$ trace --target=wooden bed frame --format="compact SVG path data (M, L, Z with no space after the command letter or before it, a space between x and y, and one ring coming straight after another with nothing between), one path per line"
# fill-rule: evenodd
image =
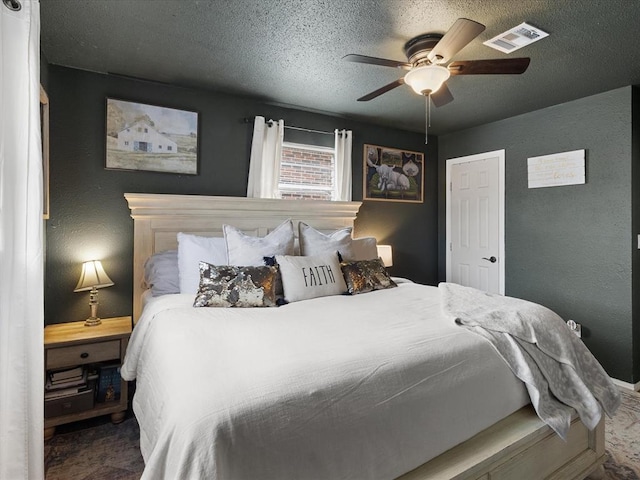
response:
M594 431L588 431L577 417L573 419L566 443L538 418L531 406L527 406L466 441L401 477L402 480L453 479L516 480L577 480L587 478L604 478L604 418ZM296 231L298 221L302 220L325 232L352 225L362 202L306 201L182 195L125 193L134 223L133 296L134 322L138 321L142 308L142 296L144 289L142 283L144 262L151 254L177 247L176 233L183 232L206 236L222 236L222 224L231 224L250 234L262 236L288 218L292 218Z

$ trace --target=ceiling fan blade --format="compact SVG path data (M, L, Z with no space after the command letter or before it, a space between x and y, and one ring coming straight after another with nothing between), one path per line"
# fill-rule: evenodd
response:
M399 78L393 82L382 87L364 96L357 99L357 101L368 101L373 99L395 88L404 84L404 78Z
M446 33L431 51L428 56L429 60L435 63L442 63L446 62L450 59L476 37L485 30L485 26L477 22L463 18L459 18Z
M443 84L436 92L431 94L430 97L435 107L440 107L449 103L453 101L454 98L451 92L448 88L446 84Z
M472 60L468 61L455 61L448 65L449 72L453 75L499 74L520 74L526 71L530 62L530 58L509 58L505 59Z
M368 64L399 68L405 69L409 69L413 66L411 64L404 62L380 58L361 55L353 54L349 54L345 56L344 55L343 59L351 62Z

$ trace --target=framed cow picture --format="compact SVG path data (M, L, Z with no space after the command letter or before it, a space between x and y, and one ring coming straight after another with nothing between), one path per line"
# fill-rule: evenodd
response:
M423 191L424 179L424 153L374 145L365 144L363 154L363 200L369 200L423 203L424 199Z
M198 112L132 102L117 99L107 98L106 103L106 156L105 169L161 172L190 175L198 175Z

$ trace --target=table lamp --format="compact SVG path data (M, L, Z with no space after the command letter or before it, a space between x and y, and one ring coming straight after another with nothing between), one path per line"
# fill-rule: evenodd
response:
M378 255L381 259L385 267L391 267L393 264L392 249L391 245L377 245L377 249Z
M115 285L106 273L99 260L91 260L83 263L82 272L78 283L73 292L78 292L90 290L90 317L86 319L85 326L96 326L101 324L101 320L97 317L98 297L98 293L97 289Z

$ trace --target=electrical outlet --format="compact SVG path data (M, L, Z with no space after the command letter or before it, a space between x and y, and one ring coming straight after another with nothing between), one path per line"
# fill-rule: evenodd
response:
M575 334L579 337L581 338L581 325L573 320L568 320L567 323L568 328Z

